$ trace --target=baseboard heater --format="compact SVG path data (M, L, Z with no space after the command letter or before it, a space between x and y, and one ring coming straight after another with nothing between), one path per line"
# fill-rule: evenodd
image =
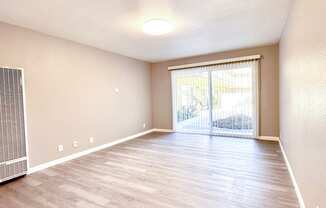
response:
M0 67L0 183L27 174L27 159L26 142L25 121L23 79L23 71L19 69Z

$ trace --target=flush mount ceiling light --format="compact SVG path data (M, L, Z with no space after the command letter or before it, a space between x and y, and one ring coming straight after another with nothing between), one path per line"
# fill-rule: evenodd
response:
M161 35L169 33L172 29L172 26L170 22L166 20L162 19L151 19L153 20L146 21L143 26L143 29L144 33L151 35Z

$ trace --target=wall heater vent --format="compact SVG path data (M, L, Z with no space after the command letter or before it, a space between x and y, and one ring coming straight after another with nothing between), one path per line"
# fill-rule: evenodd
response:
M22 70L18 69L4 68L0 68L0 183L7 180L23 175L27 174L27 162L26 143L24 109L24 100L22 80Z

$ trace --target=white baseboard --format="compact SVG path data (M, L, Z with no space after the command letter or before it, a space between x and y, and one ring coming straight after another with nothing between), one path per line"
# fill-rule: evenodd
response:
M96 152L115 145L131 140L136 138L150 133L154 131L154 129L149 129L151 130L146 131L133 135L127 137L108 143L92 148L76 153L70 155L65 157L61 158L35 166L35 167L30 168L29 167L28 174L31 174L59 164L71 160L87 155L91 153Z
M204 134L206 133L194 132L188 132L176 131L172 129L159 129L155 128L151 130L153 130L153 132L162 132L171 133L176 132L183 133L198 134ZM268 141L275 141L279 142L279 137L267 136L260 136L256 139ZM210 135L209 133L206 134Z
M295 178L294 173L289 161L285 152L281 141L279 141L279 145L283 155L288 170L293 184L295 189L296 194L298 199L300 208L306 208L303 198L301 193L297 182Z
M279 141L279 137L267 136L259 136L258 138L259 140L272 141Z
M153 129L153 132L164 132L169 133L176 132L174 130L170 129L155 129L157 128Z

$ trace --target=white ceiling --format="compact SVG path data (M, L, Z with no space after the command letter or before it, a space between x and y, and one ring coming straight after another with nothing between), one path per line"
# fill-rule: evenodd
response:
M67 39L142 60L153 62L203 54L247 47L276 43L279 39L285 23L291 0L0 0L0 21L24 27L55 36ZM150 36L143 33L142 28L143 22L153 18L164 18L170 20L174 25L174 31L164 36Z

